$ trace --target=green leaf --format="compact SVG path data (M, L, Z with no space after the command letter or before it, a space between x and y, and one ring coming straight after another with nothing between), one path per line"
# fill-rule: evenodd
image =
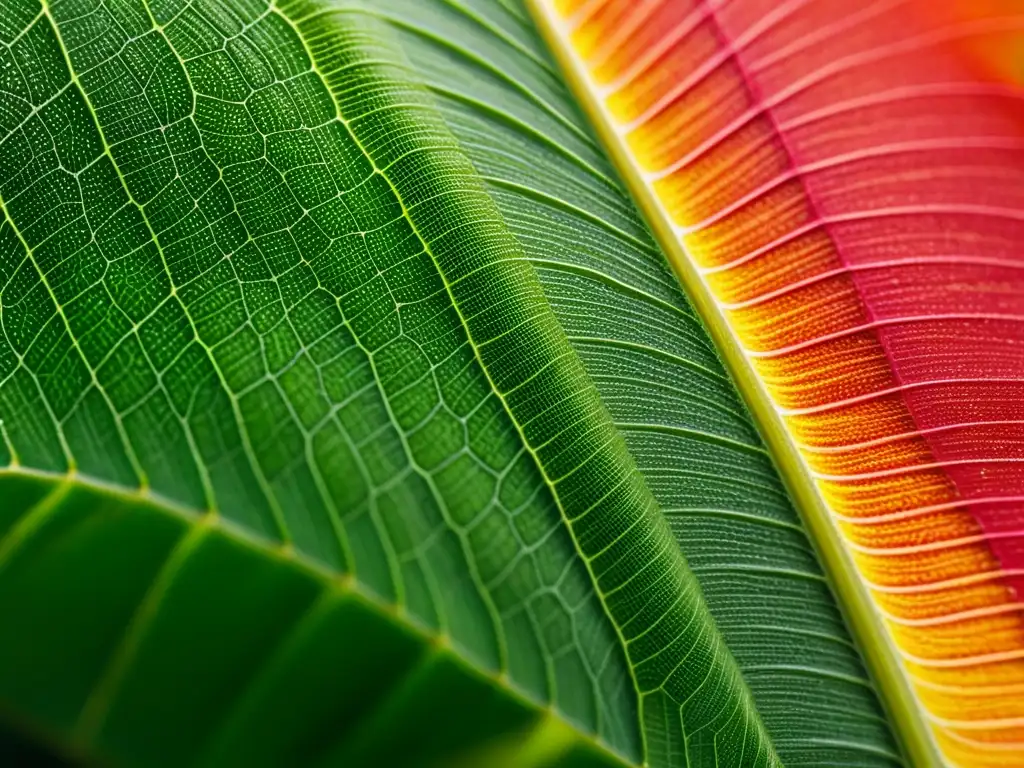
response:
M520 5L497 0L349 3L194 0L12 0L0 8L0 196L5 218L0 233L0 581L0 714L65 754L131 765L390 765L429 764L604 765L891 765L899 760L864 672L783 489L705 334L574 107Z

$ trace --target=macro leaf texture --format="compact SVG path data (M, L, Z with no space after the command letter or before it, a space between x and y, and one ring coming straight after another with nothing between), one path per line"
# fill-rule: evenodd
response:
M1020 608L1022 453L1021 111L1016 46L1024 26L1017 0L952 3L814 0L3 0L0 28L0 762L28 741L77 764L125 766L652 766L1010 766L1024 762L1024 627Z
M1023 165L1019 43L1024 24L1024 6L1015 0L972 3L880 2L569 2L540 3L549 29L681 276L703 312L755 411L814 533L912 758L922 764L1001 766L1024 764L1024 616L1022 612L1024 395Z

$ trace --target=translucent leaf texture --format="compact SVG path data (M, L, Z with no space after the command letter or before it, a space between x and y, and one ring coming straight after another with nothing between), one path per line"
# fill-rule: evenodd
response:
M474 2L288 3L155 0L14 0L0 8L0 283L0 460L0 715L71 755L125 765L551 765L896 765L898 752L797 517L710 343L575 108L521 6L492 0Z
M1024 762L1024 613L1021 601L1024 432L1020 403L1024 378L1023 178L1020 58L1024 5L1017 0L970 3L804 1L783 2L566 2L536 4L587 104L752 405L815 535L913 760L921 765L1008 766Z

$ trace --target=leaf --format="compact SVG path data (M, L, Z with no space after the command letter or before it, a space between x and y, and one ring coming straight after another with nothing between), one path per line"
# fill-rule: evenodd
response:
M805 514L910 753L920 765L1010 765L1024 761L1024 629L1021 597L1024 422L1019 417L1024 367L1024 310L1021 136L1019 73L1008 64L1024 30L1024 9L1019 2L930 4L925 2L639 3L571 1L535 4L588 106L751 404Z
M116 2L19 0L2 6L4 139L0 141L1 393L3 443L0 608L11 631L0 633L0 702L6 715L60 750L91 761L149 765L430 764L483 753L532 728L539 732L536 762L776 765L775 749L650 490L562 326L519 240L432 101L389 43L381 21L316 3ZM672 301L680 301L617 185L585 180L627 224ZM676 336L704 354L719 398L736 403L695 320ZM574 119L552 115L562 131L591 143ZM741 410L724 421L753 436ZM842 648L839 656L859 674L855 654ZM567 211L603 231L593 213Z

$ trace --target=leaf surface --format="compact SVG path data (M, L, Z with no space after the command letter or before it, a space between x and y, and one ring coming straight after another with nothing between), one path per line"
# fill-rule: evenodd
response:
M830 568L912 756L919 764L1002 766L1024 761L1021 698L1024 628L1020 597L1024 423L1020 420L1024 300L1020 80L1009 51L1018 50L1024 19L1020 2L963 3L804 1L801 2L538 2L594 114L756 412Z

